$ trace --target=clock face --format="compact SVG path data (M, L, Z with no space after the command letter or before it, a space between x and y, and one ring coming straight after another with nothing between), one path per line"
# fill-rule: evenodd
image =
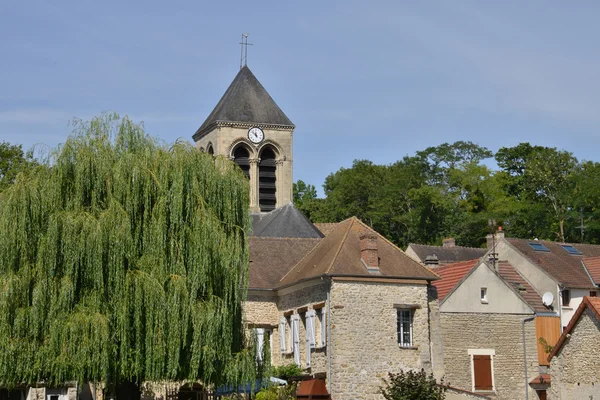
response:
M264 138L264 133L261 128L256 127L254 127L249 129L248 133L248 137L251 142L256 143L260 143Z

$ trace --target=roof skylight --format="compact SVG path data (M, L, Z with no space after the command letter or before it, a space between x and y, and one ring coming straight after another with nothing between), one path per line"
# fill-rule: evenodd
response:
M533 250L543 252L547 252L551 251L543 244L538 242L528 242L528 244Z
M578 249L571 245L567 244L560 244L560 246L570 254L573 255L582 255L581 251L578 250Z

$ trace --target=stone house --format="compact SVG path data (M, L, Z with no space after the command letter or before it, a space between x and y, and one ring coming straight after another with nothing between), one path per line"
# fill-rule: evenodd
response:
M357 219L351 218L339 223L325 236L292 206L288 206L255 220L255 232L250 243L250 269L248 299L244 306L244 317L249 328L257 330L257 339L269 344L271 360L274 365L295 363L312 375L324 377L333 399L379 399L378 389L387 373L404 369L421 369L443 375L443 364L440 345L430 339L431 332L439 332L438 320L431 315L437 315L436 302L430 304L428 292L431 283L437 276L405 255L400 249ZM268 227L263 229L264 221L268 221Z
M553 307L561 317L561 327L566 327L584 296L596 296L598 287L592 279L583 261L588 257L600 257L600 245L559 243L550 241L504 238L504 231L500 230L494 235L488 235L488 255L493 255L498 259L510 263L530 284L539 294L550 292L554 298Z
M600 365L597 361L598 347L600 340L600 298L585 296L580 303L571 320L549 356L552 381L551 389L548 399L556 400L579 399L593 399L600 398Z
M486 249L459 246L455 245L455 239L451 238L443 239L442 246L425 245L410 243L405 251L405 253L414 260L432 268L438 265L444 265L457 262L473 260L481 257L486 253Z
M523 276L509 263L479 259L437 267L435 271L442 279L433 283L440 303L440 320L444 355L445 379L451 386L500 399L524 399L528 396L533 399L544 396L547 385L534 387L530 384L542 373L546 373L546 349L537 341L542 336L551 346L558 339L560 328L558 315L543 304L541 297Z

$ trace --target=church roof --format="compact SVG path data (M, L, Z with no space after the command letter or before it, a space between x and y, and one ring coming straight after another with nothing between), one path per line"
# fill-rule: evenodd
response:
M361 260L361 247L360 236L365 233L377 235L377 248L379 259L379 278L401 278L431 280L439 279L435 274L407 256L404 252L359 220L353 217L339 223L334 230L321 240L312 250L281 279L280 285L285 286L307 279L325 275L348 276L365 276L374 277L369 272Z
M265 214L253 214L253 229L252 236L261 237L294 238L322 238L324 235L291 203Z
M193 136L194 140L198 140L203 134L213 129L214 126L221 122L230 123L254 124L260 126L274 126L285 127L293 129L294 125L279 107L247 66L244 66L238 73L214 109L205 121Z

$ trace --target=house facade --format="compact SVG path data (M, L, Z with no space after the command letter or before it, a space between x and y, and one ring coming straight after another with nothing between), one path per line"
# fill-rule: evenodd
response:
M561 317L561 326L565 328L573 316L577 308L585 296L596 296L598 287L593 281L585 267L584 258L600 256L600 245L576 244L559 243L540 240L532 240L509 238L504 238L504 232L500 230L495 234L493 239L488 236L488 257L493 254L497 259L510 263L531 285L539 294L551 293L554 300L552 305L554 309Z
M541 336L551 345L557 341L560 330L559 316L543 304L541 297L521 275L509 263L480 259L439 267L434 270L442 279L434 283L440 303L441 323L445 371L445 379L451 386L500 399L544 398L547 385L533 387L530 383L547 370L547 354L538 341Z
M584 297L569 323L549 357L551 364L552 385L548 399L556 400L579 399L593 399L600 398L600 365L597 361L595 356L598 352L598 344L600 340L600 299L593 297Z

